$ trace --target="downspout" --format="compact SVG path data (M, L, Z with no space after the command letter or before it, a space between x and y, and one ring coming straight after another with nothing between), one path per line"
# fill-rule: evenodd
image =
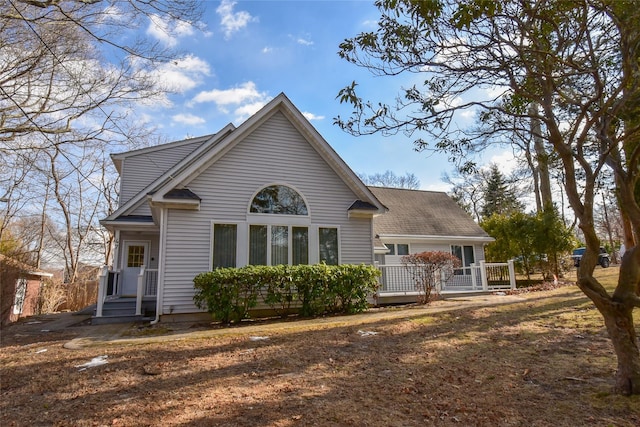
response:
M165 212L166 208L162 208L160 211L160 230L159 249L158 272L158 286L156 300L156 315L154 320L150 322L151 326L158 323L160 319L162 305L164 284L165 259L166 237L166 223Z

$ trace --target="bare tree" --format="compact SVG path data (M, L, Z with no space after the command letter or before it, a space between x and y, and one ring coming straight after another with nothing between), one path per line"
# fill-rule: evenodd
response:
M72 0L68 1L9 0L0 4L0 48L3 53L0 57L0 141L7 143L2 151L41 148L25 137L33 134L60 135L85 127L84 136L96 137L108 131L122 134L118 121L126 119L127 110L123 106L164 93L166 88L159 86L152 72L163 64L176 58L177 53L150 39L143 39L135 35L135 30L152 19L168 21L167 32L179 22L183 25L196 25L201 12L197 1L127 1L117 2ZM54 143L46 138L38 141L49 145ZM94 119L103 126L95 126Z
M407 172L405 175L396 175L393 171L388 170L383 173L377 173L369 175L359 173L358 176L366 185L395 188L414 189L420 189L420 180L412 173Z

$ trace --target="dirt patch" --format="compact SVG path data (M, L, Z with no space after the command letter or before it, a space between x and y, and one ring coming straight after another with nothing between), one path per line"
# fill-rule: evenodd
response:
M640 398L611 395L616 360L598 314L573 286L523 295L522 302L490 307L465 308L457 311L395 310L394 316L362 318L255 324L248 327L209 330L205 325L177 330L133 329L126 341L106 341L72 351L62 347L75 334L53 331L37 341L4 337L0 361L2 372L0 422L3 426L202 425L246 426L253 425L286 426L419 426L426 425L503 426L557 426L594 425L635 426L640 424Z

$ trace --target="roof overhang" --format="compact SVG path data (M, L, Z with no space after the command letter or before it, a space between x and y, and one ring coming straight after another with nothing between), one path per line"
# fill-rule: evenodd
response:
M390 239L405 240L420 241L453 242L451 241L460 242L490 243L496 240L493 237L487 236L453 236L431 235L421 235L379 234L379 239Z
M50 278L54 276L52 273L50 273L39 271L26 271L25 273L28 275Z
M157 193L152 193L148 195L148 201L151 208L168 208L186 210L199 210L200 208L201 198L187 188L183 188L179 189L172 189L161 195Z
M147 230L151 231L154 230L158 230L158 225L156 224L151 216L121 216L112 220L101 220L99 223L110 231L119 230L132 230L136 231Z
M348 218L371 218L380 215L386 212L379 207L367 202L360 200L355 200L352 204L348 209Z

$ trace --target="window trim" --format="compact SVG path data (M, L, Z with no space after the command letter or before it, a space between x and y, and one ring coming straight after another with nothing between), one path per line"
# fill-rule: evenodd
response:
M319 228L330 228L337 229L338 258L338 265L342 265L342 249L341 226L337 225L317 224L314 228L315 241L313 243L310 239L309 245L313 244L315 245L315 257L314 264L320 263L320 249L319 245L320 243ZM311 255L310 258L309 256L311 264Z
M294 224L269 224L254 222L256 223L247 223L247 237L246 239L247 265L251 265L249 263L250 243L250 226L267 226L266 256L267 265L272 265L272 227L287 227L288 231L287 232L287 265L293 265L293 227L300 228L300 225ZM307 264L311 264L311 244L312 244L310 236L314 228L310 226L306 226L308 232L307 253Z
M454 247L460 247L461 251L462 259L460 259L461 265L459 268L462 270L464 275L468 275L471 274L471 269L472 265L476 263L476 259L477 255L476 252L476 248L474 244L450 244L450 253L455 256L458 256L454 252ZM471 247L472 252L474 260L466 265L465 247Z
M15 315L22 315L24 308L24 304L27 298L28 284L28 279L21 277L16 280L15 285L15 289L14 302L12 312Z
M383 254L386 256L396 256L400 257L408 255L412 253L411 250L411 244L409 243L397 243L383 242L384 245L389 249L389 253ZM406 245L407 247L407 254L399 254L398 244L399 245Z
M215 224L224 225L236 225L236 268L240 265L248 263L246 262L243 263L244 257L242 256L242 252L240 243L243 229L246 228L248 234L248 227L244 227L245 222L239 221L211 220L210 227L209 252L209 259L208 263L210 270L213 270L214 253L214 234L215 236L214 228ZM246 256L248 259L248 251L247 252Z

